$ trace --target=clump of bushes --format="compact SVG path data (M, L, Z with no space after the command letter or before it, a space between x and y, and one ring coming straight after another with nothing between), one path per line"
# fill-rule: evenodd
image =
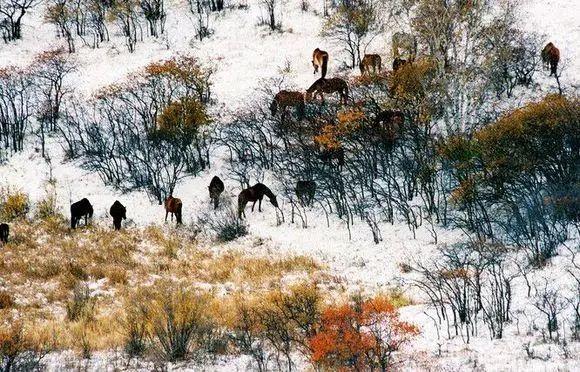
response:
M20 191L12 191L7 188L2 188L0 191L0 220L5 221L11 221L25 218L30 208L30 202L27 194Z
M231 206L226 208L215 211L215 213L208 213L198 219L198 228L201 230L207 229L210 233L214 234L217 240L221 242L227 242L232 241L240 237L247 235L249 231L249 227L245 221L239 218L233 208Z
M309 340L312 351L311 358L314 363L328 369L380 370L385 371L391 369L393 362L393 353L419 333L418 328L412 324L400 320L397 309L387 297L377 297L369 300L358 299L350 303L339 305L332 305L323 310L318 332Z
M38 370L42 359L50 349L47 342L44 339L34 340L28 332L26 332L22 323L18 321L9 321L8 324L0 324L0 370L5 371L29 371Z
M71 297L67 303L66 306L67 319L71 321L84 320L90 320L94 317L96 301L94 297L91 296L90 290L86 284L78 283L73 289Z
M216 326L208 311L209 307L213 299L211 294L199 292L182 286L183 285L167 282L158 282L153 287L142 290L125 307L126 316L122 323L125 336L125 350L131 355L141 355L149 346L155 357L165 361L173 362L189 358L199 358L212 342L212 335Z
M45 198L41 200L36 204L35 215L35 219L40 220L46 220L55 218L59 218L63 217L59 210L57 206L56 193L49 193Z
M14 301L12 297L8 291L4 290L0 290L0 310L5 309L12 308L14 305Z

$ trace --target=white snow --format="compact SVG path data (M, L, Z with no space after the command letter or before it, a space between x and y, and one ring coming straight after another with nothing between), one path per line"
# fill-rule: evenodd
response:
M272 33L257 24L261 12L258 0L248 2L249 9L226 9L214 22L215 34L202 42L195 40L193 22L184 3L171 0L168 6L167 35L159 40L149 38L137 43L135 54L128 53L121 36L112 34L112 40L95 50L77 43L78 51L73 56L80 68L70 79L79 94L87 96L102 87L120 80L151 62L181 53L191 53L215 68L213 91L217 98L218 111L231 112L251 99L261 80L275 76L289 63L290 71L287 75L289 85L305 89L313 80L311 53L318 46L331 53L330 76L338 72L340 58L338 49L319 35L323 19L311 12L301 12L297 1L285 1L282 21L284 33ZM315 209L309 211L309 227L303 230L299 224L290 224L289 208L287 203L285 223L277 227L273 208L265 202L263 214L247 212L252 234L269 242L256 248L243 239L238 242L240 249L275 255L290 253L310 255L329 267L330 272L348 283L350 291L373 292L406 284L398 264L411 262L414 258L431 256L436 247L428 230L423 227L418 230L416 240L405 224L381 224L382 243L374 245L368 227L361 222L352 226L352 239L348 240L348 233L342 222L331 216L328 228L325 216ZM438 340L433 323L423 312L427 310L422 303L403 309L403 315L421 326L422 336L411 346L418 355L423 354L435 369L452 370L474 369L497 370L580 370L578 345L574 345L575 357L566 361L556 345L539 342L536 336L525 335L532 323L543 323L524 296L518 296L514 311L519 313L519 335L515 323L510 326L504 339L491 341L483 326L479 336L466 345L460 338ZM57 139L49 139L48 151L52 159L52 176L56 181L58 205L66 212L70 203L86 197L94 204L96 223L107 225L111 223L107 215L109 206L117 199L126 205L130 225L163 224L164 212L162 207L150 201L144 191L122 194L103 184L98 175L82 170L76 162L65 161ZM561 49L565 68L562 80L568 92L577 92L580 62L580 2L568 0L528 0L523 3L523 20L527 29L543 33ZM50 167L36 149L32 138L25 151L12 156L6 164L0 165L0 187L7 186L25 191L35 202L45 197ZM0 44L0 67L11 65L26 66L38 52L64 44L56 38L54 28L42 21L42 8L38 7L24 17L23 40L9 45ZM210 208L207 186L212 176L219 175L226 183L226 193L234 199L239 191L236 184L229 183L220 158L213 161L211 170L195 178L188 177L178 185L174 194L184 201L184 220L186 224L195 222L196 217ZM569 284L563 276L563 259L557 258L542 273L565 286ZM208 367L212 370L244 370L248 360L241 358ZM437 228L439 243L451 243L461 239L462 232ZM522 345L530 340L540 356L550 352L550 360L528 359ZM110 369L110 356L101 355L91 362L91 370ZM66 369L66 355L49 357L52 370ZM372 47L376 52L388 57L387 45L378 40ZM423 362L417 360L404 367L409 370L426 368ZM543 90L554 89L552 80L542 79ZM442 356L437 358L437 342L441 343ZM310 4L320 10L321 2ZM413 288L405 288L414 295Z

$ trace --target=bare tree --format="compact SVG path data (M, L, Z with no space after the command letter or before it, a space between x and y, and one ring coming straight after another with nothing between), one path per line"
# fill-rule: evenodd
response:
M25 136L27 133L31 119L34 114L34 93L32 75L26 70L9 67L4 69L0 69L0 142L3 148L13 152L18 152L23 150ZM0 152L0 158L4 155Z
M21 30L21 26L22 20L27 11L34 7L39 1L37 0L0 0L0 26L5 32L4 37L6 41L21 39L22 35Z
M150 35L156 37L160 34L164 33L166 14L164 7L164 0L141 0L140 5L142 11L144 16L148 23L149 27L149 31Z
M384 23L380 11L380 2L373 0L363 0L349 1L343 0L336 10L327 21L323 28L323 35L328 36L343 48L348 54L350 58L349 67L354 68L360 64L361 59L370 43L378 36L382 33Z
M60 115L64 97L72 93L72 88L64 83L66 76L76 70L76 65L69 58L62 49L58 49L40 53L35 59L35 63L33 66L35 81L39 95L38 99L41 103L39 111L37 115L38 126L37 131L41 141L41 148L42 156L45 157L45 136L47 132L54 132L57 128L57 123Z

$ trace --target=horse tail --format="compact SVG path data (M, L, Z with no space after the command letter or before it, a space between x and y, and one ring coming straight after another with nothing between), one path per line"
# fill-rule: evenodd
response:
M243 191L239 194L238 199L238 218L240 218L241 219L243 211L244 206L245 208L243 195Z
M274 98L270 106L270 108L272 116L276 115L278 106L277 100Z
M176 213L175 211L176 219L178 224L182 224L182 202L178 202L176 206Z
M321 70L322 78L324 78L326 77L329 54L327 53L323 55L322 60L322 65Z

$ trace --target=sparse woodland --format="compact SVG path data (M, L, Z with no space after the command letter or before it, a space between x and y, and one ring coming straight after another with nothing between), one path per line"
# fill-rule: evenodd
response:
M285 27L289 5L280 1L235 2L190 0L177 9L175 3L162 0L51 0L42 3L28 0L0 0L1 51L15 49L31 29L23 26L33 10L52 28L58 43L22 63L0 67L0 168L33 148L51 172L41 199L0 183L0 220L10 231L0 229L0 371L34 371L57 365L56 369L100 369L86 362L101 352L111 368L156 370L225 364L243 356L243 361L228 366L260 371L325 370L379 371L444 368L445 342L479 346L484 340L512 342L525 360L549 370L554 359L566 370L578 365L580 342L580 104L577 86L563 78L567 63L562 53L573 46L558 45L556 61L542 33L522 28L517 2L417 0L365 0L294 4L304 13L321 18L320 38L333 47L329 62L311 80L325 85L313 93L294 82L296 60L277 72L264 71L241 105L220 102L222 54L213 61L192 50L149 62L121 79L86 94L75 84L83 67L76 56L123 43L122 53L135 55L152 40L171 49L172 16L184 9L195 33L188 37L196 48L218 36L224 18L260 8L254 26L263 38L295 32ZM240 191L260 182L270 186L256 208L268 210L268 229L335 229L342 237L382 247L390 258L389 227L399 226L414 239L425 233L434 249L427 256L410 251L391 287L352 290L347 274L337 274L332 265L305 254L283 253L263 238L251 219L242 219L243 206L217 193L214 207L185 205L202 212L181 226L181 199L176 226L125 222L120 232L98 222L70 230L67 209L59 205L57 195L67 193L52 175L56 153L63 153L62 163L96 175L105 187L121 197L142 192L148 199L147 208L165 208L184 181L220 173L229 190ZM372 73L362 65L370 53L381 55ZM477 358L460 364L460 368L486 369ZM64 366L57 355L72 350L75 360ZM347 83L347 92L330 88L334 77ZM188 191L207 195L208 188Z

